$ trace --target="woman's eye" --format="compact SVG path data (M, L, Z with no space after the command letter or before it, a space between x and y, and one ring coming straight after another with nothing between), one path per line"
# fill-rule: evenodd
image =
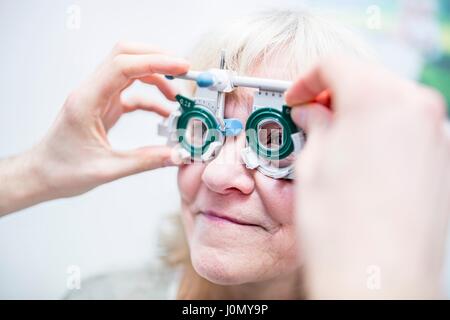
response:
M278 130L271 130L271 131L268 135L267 142L268 146L273 147L278 147L280 146L282 142L281 138L281 132Z
M204 145L207 137L207 128L203 121L194 118L190 120L187 126L186 136L187 142L191 145L195 147L200 147Z
M259 143L266 148L278 148L282 145L283 139L283 129L279 123L271 121L260 125L258 135Z

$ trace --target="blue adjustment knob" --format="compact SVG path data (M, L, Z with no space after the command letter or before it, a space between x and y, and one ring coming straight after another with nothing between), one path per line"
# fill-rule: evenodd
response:
M207 88L213 85L214 83L214 78L212 74L208 72L204 72L199 75L197 79L197 84L198 86L203 88Z
M225 126L223 132L224 135L227 136L235 136L239 135L242 130L243 130L243 126L241 121L238 119L231 118L227 119L224 119L224 122Z

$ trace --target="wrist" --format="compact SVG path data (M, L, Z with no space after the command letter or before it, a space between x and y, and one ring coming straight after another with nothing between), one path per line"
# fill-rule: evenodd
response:
M48 200L48 193L45 181L42 174L42 165L37 154L36 147L26 152L11 158L5 159L0 162L0 175L2 179L0 187L0 215L20 210L43 201Z

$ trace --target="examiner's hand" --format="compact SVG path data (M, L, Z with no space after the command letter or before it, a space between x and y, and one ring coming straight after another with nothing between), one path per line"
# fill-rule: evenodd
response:
M439 298L444 249L450 209L450 143L445 131L445 105L441 97L433 91L397 77L382 68L355 61L342 59L325 62L296 82L286 94L287 104L296 106L292 113L295 122L309 131L309 140L297 163L298 195L298 229L305 262L306 280L311 298ZM326 89L330 90L332 96L331 111L322 105L308 103Z
M155 85L169 99L174 100L176 92L162 75L177 75L187 72L189 65L185 60L167 55L150 46L142 44L131 43L117 45L92 76L77 89L70 94L54 124L42 141L28 152L17 157L0 162L0 177L2 181L0 188L0 214L17 210L41 201L62 197L78 195L104 183L132 174L173 164L171 149L165 146L151 146L129 151L114 151L108 142L107 132L115 124L122 114L140 109L157 113L164 117L169 115L168 109L154 102L140 99L125 103L121 98L121 93L136 80Z

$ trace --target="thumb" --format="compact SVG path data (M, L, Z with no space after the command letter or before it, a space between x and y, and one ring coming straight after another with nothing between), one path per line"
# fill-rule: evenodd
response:
M173 148L166 146L149 146L128 151L124 151L117 154L118 157L116 162L115 171L112 178L116 179L138 173L165 167L179 165L181 162L177 151Z
M310 104L294 107L292 109L291 115L292 119L297 126L302 129L308 134L317 129L324 129L330 125L332 118L332 113L329 109L324 106L320 104Z

